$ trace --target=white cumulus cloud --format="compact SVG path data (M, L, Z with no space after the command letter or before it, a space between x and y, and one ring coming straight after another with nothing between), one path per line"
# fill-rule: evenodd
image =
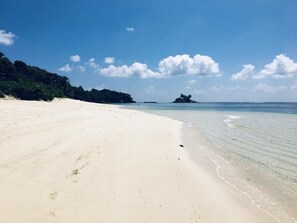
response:
M239 72L232 75L231 80L244 80L252 77L254 73L255 66L254 66L250 64L245 64L247 65L243 65L243 69Z
M187 75L219 75L220 73L219 65L212 58L208 56L200 55L198 54L193 57L188 56L190 55L185 54L183 55L170 56L160 61L158 69L162 76L171 76L184 74Z
M160 77L160 74L149 69L148 68L146 64L144 64L136 62L137 63L132 64L132 66L130 67L134 74L140 76L142 78L149 78L153 77L158 78Z
M192 58L188 55L183 55L170 56L160 61L156 72L148 68L147 64L136 62L130 66L126 65L119 66L109 65L107 68L99 69L99 73L105 76L116 77L128 77L134 75L138 76L142 78L166 78L171 77L177 75L195 75L206 76L204 75L219 76L220 74L219 66L210 56L197 55ZM187 84L192 84L196 83L196 80L192 80Z
M92 68L98 68L99 66L96 62L94 58L90 58L88 62L86 63Z
M7 32L4 30L0 30L0 44L6 45L8 46L13 44L14 42L14 38L16 38L16 35L11 32Z
M127 27L126 30L130 32L132 32L136 30L132 27Z
M113 65L110 65L110 66L106 68L100 69L100 73L105 76L114 77L128 77L132 75L133 73L130 68L126 65L121 66L117 67Z
M283 54L279 54L281 55L277 55L275 59L270 63L266 65L265 65L264 69L261 70L259 74L254 77L256 79L261 79L266 77L279 78L290 78L297 74L297 63L296 63L291 59L285 55Z
M256 79L270 78L279 79L284 79L291 78L296 75L297 75L297 63L296 63L291 59L285 55L284 54L280 54L275 57L271 63L265 65L263 69L260 70L260 72L254 72L255 67L252 64L244 65L242 71L232 75L231 79L234 80L244 80L249 78Z
M80 62L80 56L78 55L72 55L74 56L70 56L70 60L73 62Z
M84 72L86 71L86 67L84 66L80 66L82 65L78 66L79 71Z
M129 77L133 75L137 75L141 77L141 78L158 77L159 75L158 73L154 72L148 68L146 64L136 62L129 66L125 65L116 67L118 66L110 65L110 66L106 68L100 69L100 73L105 76L116 77Z
M71 72L72 70L72 66L71 68L69 64L66 64L66 65L58 69L59 71L66 72Z
M104 61L105 63L109 64L113 64L115 62L115 58L113 57L106 57Z

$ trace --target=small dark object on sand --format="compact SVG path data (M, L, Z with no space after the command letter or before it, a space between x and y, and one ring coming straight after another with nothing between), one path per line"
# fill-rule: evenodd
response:
M77 175L78 173L78 169L76 169L72 171L73 176L74 175Z
M178 146L183 147L184 147L182 144Z

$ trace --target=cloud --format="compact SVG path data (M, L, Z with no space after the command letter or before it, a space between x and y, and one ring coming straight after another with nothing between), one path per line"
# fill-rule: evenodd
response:
M288 87L286 86L280 85L282 86L273 86L261 83L262 84L259 84L255 86L254 85L253 91L258 92L272 93L277 92L284 91L288 89Z
M127 27L126 30L130 32L132 32L136 30L132 27Z
M86 71L86 67L84 66L80 66L82 65L78 66L78 68L81 72L85 72Z
M80 62L80 56L78 55L72 55L74 56L70 56L70 60L73 62Z
M100 73L105 76L114 77L128 77L132 75L133 73L130 68L126 65L121 66L117 67L113 65L110 65L110 66L106 68L100 69Z
M231 80L244 80L252 77L254 73L255 66L254 66L250 64L246 64L248 65L243 65L243 69L239 72L232 75Z
M72 71L72 67L69 66L69 64L66 64L66 65L58 69L59 71L66 72L71 72Z
M95 61L95 59L94 58L90 58L88 62L85 64L87 64L92 68L98 68L99 66Z
M106 68L100 69L100 73L105 76L114 77L129 77L133 75L136 75L142 77L140 78L158 77L159 75L158 73L154 72L148 68L146 64L136 62L129 66L125 65L116 67L117 66L111 65Z
M254 71L255 67L251 64L245 65L244 66L243 70L237 73L232 75L231 80L244 80L249 78L256 79L260 79L267 78L284 79L291 78L296 75L297 75L297 63L296 63L291 59L285 55L284 54L280 54L275 57L271 63L265 65L263 69L262 68L260 72L255 73Z
M0 46L1 44L6 45L8 46L13 44L14 42L14 38L16 38L16 35L10 32L6 32L5 30L0 30Z
M156 71L149 69L147 65L142 63L136 62L129 66L128 65L118 66L111 65L106 68L100 69L98 72L105 76L116 77L128 77L134 75L138 76L142 78L166 78L171 77L177 75L197 75L204 76L208 75L213 76L219 76L220 72L218 64L212 60L210 56L197 55L192 58L188 55L183 55L170 56L164 59L159 62L159 65ZM197 83L195 80L190 80L191 84Z
M269 64L265 65L264 69L261 70L259 74L254 77L256 79L261 79L266 77L270 77L278 79L281 78L290 78L297 74L297 63L294 63L294 61L285 55L283 54L279 54L281 55L277 55L275 59Z
M208 75L219 75L220 73L219 66L211 57L197 54L192 59L189 55L186 54L182 55L170 56L160 61L158 69L162 75L163 76L172 76L184 74L187 75L197 75L201 76Z
M113 64L115 62L115 58L113 57L106 57L104 61L105 63L109 64Z
M157 72L155 72L149 69L148 68L146 64L144 64L136 62L137 63L132 64L132 66L130 67L134 74L140 76L142 78L149 78L153 77L156 78L160 78L160 74Z
M195 80L190 80L185 83L190 84L194 84L198 82Z

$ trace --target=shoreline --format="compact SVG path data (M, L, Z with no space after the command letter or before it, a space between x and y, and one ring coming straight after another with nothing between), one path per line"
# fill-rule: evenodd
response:
M272 217L278 222L296 222L293 209L285 203L277 197L268 189L263 186L264 184L256 183L247 178L246 173L241 169L239 169L226 157L215 149L212 143L202 131L199 126L194 126L190 123L185 123L184 128L187 136L187 140L189 143L189 153L191 153L193 161L197 163L201 163L201 159L199 159L199 154L205 157L210 161L202 166L209 170L210 174L214 174L228 186L244 195L254 206ZM259 177L267 177L260 175L258 172L258 178L255 179L262 179ZM265 183L269 183L266 180Z
M197 133L197 128L196 126L195 131L185 123L184 131L188 134L183 135L190 135L184 137L186 142L188 142L189 148L189 153L193 155L191 155L191 159L198 165L200 164L207 172L222 183L228 186L231 190L235 190L245 197L252 205L261 211L272 217L276 222L283 222L265 208L264 208L258 203L259 201L253 199L253 198L248 192L243 190L224 176L224 173L221 173L221 165L223 162L225 166L227 161L221 155L217 154L209 148L209 143L204 137L202 140L203 135L201 133ZM229 168L233 171L239 172L233 168L237 168L233 166ZM193 132L198 139L195 139L189 134L193 134ZM206 160L202 160L201 156L202 157Z
M278 189L280 194L282 194L279 186L269 180L263 173L249 172L236 166L232 160L218 148L219 144L212 144L214 143L209 137L207 133L198 123L198 121L190 121L195 120L195 116L187 115L190 116L186 118L186 109L184 114L177 111L176 115L172 110L165 111L156 109L157 110L134 109L137 110L143 111L149 114L156 114L165 117L184 122L184 126L183 135L188 143L187 149L188 149L192 160L199 165L202 165L211 174L218 178L230 187L242 194L256 207L260 210L271 216L278 222L296 222L296 215L294 211L294 205L292 202L292 197L276 196L275 192L276 188ZM244 116L239 112L226 112L230 118L236 119ZM199 156L205 157L210 162L203 161ZM223 122L229 127L229 123ZM205 126L205 124L202 120L203 126ZM292 205L289 204L290 200ZM227 116L226 114L222 116ZM271 190L272 187L274 191Z
M176 120L139 111L123 109L113 105L105 105L64 99L50 102L6 101L0 100L1 135L0 154L0 177L2 184L0 188L0 207L3 212L0 220L6 222L122 222L262 222L276 222L272 218L256 208L246 197L220 181L206 169L203 162L198 163L193 160L183 133L183 124Z

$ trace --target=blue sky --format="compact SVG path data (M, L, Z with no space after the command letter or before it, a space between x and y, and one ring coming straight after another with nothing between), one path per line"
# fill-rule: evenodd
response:
M100 89L105 88L130 93L136 101L151 100L165 102L174 100L180 93L191 94L197 101L297 101L297 0L251 0L247 1L229 0L205 0L137 1L117 0L101 1L89 0L83 1L57 0L45 1L29 0L25 1L15 0L0 0L0 51L12 60L21 60L25 62L68 77L73 85L82 86L86 89L96 88Z

